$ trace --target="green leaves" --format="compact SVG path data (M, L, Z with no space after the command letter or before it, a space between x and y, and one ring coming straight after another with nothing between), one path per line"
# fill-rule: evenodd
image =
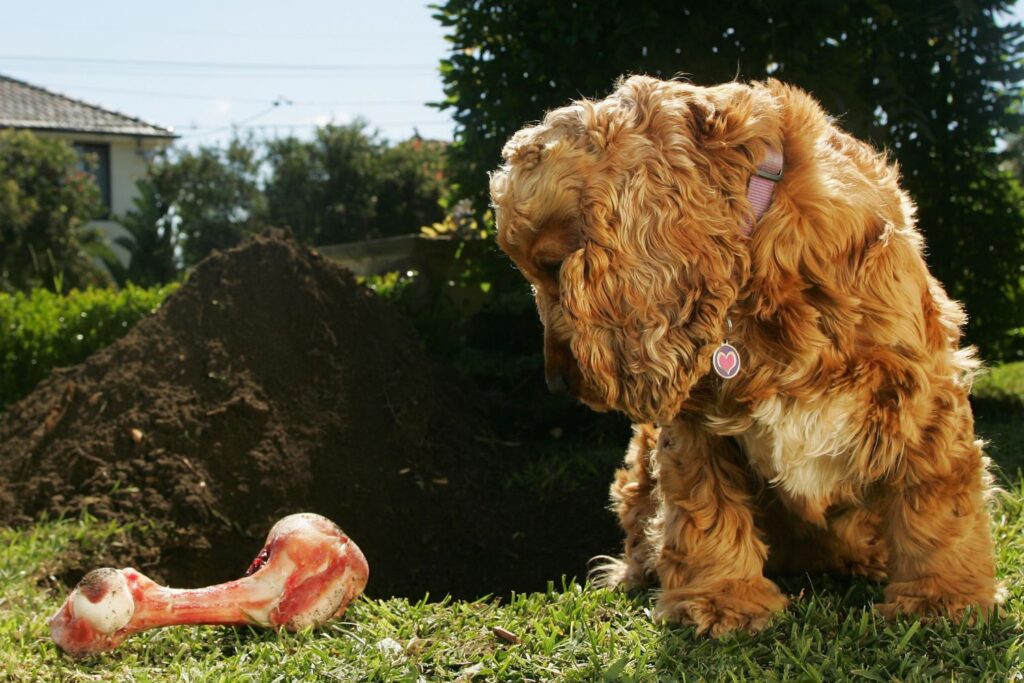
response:
M75 168L76 156L71 147L61 140L38 137L27 131L1 130L0 135L0 268L0 292L42 286L60 291L63 287L105 283L105 278L84 250L91 236L81 228L85 223L101 213L98 190L91 177Z
M538 0L449 0L435 5L435 17L448 29L449 53L440 65L446 98L439 106L449 111L459 126L450 153L453 183L481 214L488 207L488 172L499 166L501 146L517 129L576 98L606 96L620 74L644 73L665 78L681 75L699 84L775 77L810 90L846 130L884 150L901 165L902 181L919 206L919 225L927 237L932 271L970 312L968 336L991 361L1024 352L1024 337L1010 331L1024 327L1024 211L1019 182L996 150L998 141L1021 133L1024 123L1020 105L1024 68L1020 24L1001 25L995 15L1008 7L1003 0L964 3L899 0L866 3L777 0L755 3L678 2L669 0L569 2Z
M414 138L394 144L385 143L364 121L343 125L327 125L317 130L312 140L287 137L269 140L235 139L225 147L212 146L166 151L151 164L149 177L139 182L135 209L119 219L133 236L122 245L133 254L127 272L118 274L119 280L151 285L173 279L180 268L193 265L215 249L228 248L269 226L290 228L300 242L314 246L418 232L421 227L444 219L442 203L447 191L443 142Z
M232 247L245 237L264 228L265 200L260 190L258 179L260 160L257 148L251 140L233 139L226 148L206 147L162 154L151 166L148 180L144 181L151 188L142 190L141 197L145 202L136 206L137 218L129 217L127 221L136 235L145 235L145 244L154 244L162 231L170 234L175 247L181 249L184 265L193 265L214 250Z
M444 215L440 203L446 192L444 160L445 143L415 137L393 145L385 144L362 120L344 125L328 125L318 130L313 140L305 141L293 137L267 141L265 161L269 170L265 187L270 223L291 228L298 239L309 244L328 244L411 233L442 219Z
M0 295L0 406L24 396L55 367L73 365L122 336L141 318L156 309L163 300L177 285L148 289L130 285L119 292L103 289L74 290L65 297L43 289L38 289L29 294Z

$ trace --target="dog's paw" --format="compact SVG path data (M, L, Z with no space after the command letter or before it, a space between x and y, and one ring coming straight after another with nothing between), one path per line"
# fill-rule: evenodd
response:
M841 565L838 569L839 573L848 574L852 576L862 576L877 583L884 583L887 578L887 565L883 562L869 560L864 562L853 561L849 561Z
M725 580L703 589L687 587L663 592L654 613L656 619L694 625L698 634L706 634L717 638L739 630L754 634L766 627L774 614L785 609L789 601L772 581L760 577L752 580Z
M886 618L891 620L900 615L917 616L925 620L945 617L957 621L967 618L970 623L974 623L979 617L985 617L998 610L1005 600L1005 588L997 585L994 590L970 594L938 590L934 581L921 580L906 582L892 583L885 589L885 602L875 604L876 610Z
M590 562L591 568L588 573L588 577L597 587L627 591L641 590L653 584L653 577L649 574L637 563L621 557L602 556L593 557Z

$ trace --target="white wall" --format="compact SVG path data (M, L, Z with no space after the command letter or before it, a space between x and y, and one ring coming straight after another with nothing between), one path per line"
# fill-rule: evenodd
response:
M170 141L150 138L95 134L35 131L37 135L60 138L70 143L110 143L111 189L111 214L115 216L123 214L134 208L133 200L137 195L135 182L145 175L148 157L157 150L168 145Z
M134 200L138 194L136 182L146 174L148 158L159 149L167 146L172 141L164 139L81 133L52 132L34 131L39 136L63 139L70 144L79 143L106 143L110 145L111 203L111 216L116 217L126 213L134 208ZM130 236L123 226L112 220L92 221L89 226L98 230L104 237L111 250L124 266L128 266L129 252L114 241L116 237Z

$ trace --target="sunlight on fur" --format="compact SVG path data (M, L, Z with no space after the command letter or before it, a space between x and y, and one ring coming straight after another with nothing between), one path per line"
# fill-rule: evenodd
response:
M991 482L967 397L978 363L972 349L959 349L964 313L926 269L912 201L899 186L899 170L881 153L841 131L809 94L776 81L708 87L638 76L623 80L606 100L573 102L514 134L503 150L504 165L490 177L500 244L533 287L544 332L545 369L550 387L566 390L596 410L618 410L636 422L632 441L611 489L612 502L626 535L622 558L608 558L594 570L596 579L625 588L661 586L656 617L690 624L713 636L762 629L789 601L765 572L836 571L888 581L879 611L890 617L902 611L928 617L986 614L1000 602L986 502ZM782 150L785 170L769 208L746 237L740 228L752 215L746 187L768 149ZM727 336L742 358L740 375L726 381L710 371L712 355Z

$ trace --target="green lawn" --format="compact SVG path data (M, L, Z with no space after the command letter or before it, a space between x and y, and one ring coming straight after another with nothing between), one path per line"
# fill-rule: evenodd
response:
M870 609L881 589L872 583L813 576L782 583L795 598L789 611L758 636L740 635L717 641L695 638L692 629L653 624L647 614L655 597L649 593L631 597L570 582L553 586L547 592L474 602L382 600L356 602L343 620L319 631L293 634L230 628L173 628L136 635L111 654L81 663L61 656L49 640L46 622L68 591L49 575L57 571L56 558L69 547L87 555L104 544L117 543L122 530L92 521L45 523L26 531L0 530L0 681L288 681L292 680L461 681L742 680L815 681L1024 680L1024 635L1018 626L1024 614L1024 489L1020 468L1024 465L1024 427L1019 403L1010 402L979 415L979 432L990 439L1006 494L997 498L993 516L1000 572L1011 592L1003 617L972 626L941 621L925 625L913 619L888 624ZM996 369L978 389L983 398L1023 393L1024 363ZM514 633L519 642L509 642L494 633L496 626Z
M1024 401L1024 361L996 366L987 370L975 381L973 395L988 398L1000 398L1019 402Z

